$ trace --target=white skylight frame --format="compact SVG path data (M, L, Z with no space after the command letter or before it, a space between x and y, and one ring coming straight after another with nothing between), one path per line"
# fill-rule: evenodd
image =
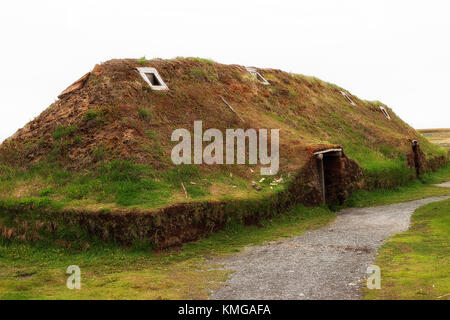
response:
M137 69L141 76L144 80L150 86L152 90L169 90L168 86L164 82L156 69L151 67L139 67L141 68L137 68ZM152 84L152 83L147 75L148 74L153 74L159 84L159 85Z
M356 105L352 99L348 96L346 92L342 91L339 92L354 106L356 106Z
M384 115L385 115L388 120L391 120L391 118L389 114L386 109L382 106L380 106L380 109Z
M259 82L265 85L270 85L270 83L259 73L255 67L246 67L246 70L255 77L256 77Z

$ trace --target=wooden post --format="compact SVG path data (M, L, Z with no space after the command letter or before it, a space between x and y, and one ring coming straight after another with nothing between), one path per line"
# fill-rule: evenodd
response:
M322 198L322 203L325 204L326 204L325 184L324 170L323 159L323 154L319 154L317 155L318 163L319 179L319 183L321 188Z
M228 106L233 113L235 113L235 114L242 122L246 122L244 120L234 109L221 95L220 97L226 106Z
M183 189L186 199L188 198L187 190L186 189L183 182L181 182L181 185Z

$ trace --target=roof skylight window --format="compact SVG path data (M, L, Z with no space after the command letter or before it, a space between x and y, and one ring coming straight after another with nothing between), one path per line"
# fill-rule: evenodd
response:
M150 86L153 90L167 90L169 89L162 79L158 72L155 68L147 67L143 68L137 68L137 69L142 77Z
M255 77L256 77L258 81L265 85L270 85L270 83L259 73L255 67L246 67L247 71Z
M356 105L353 101L347 94L346 92L342 91L340 91L343 96L354 106L356 106Z
M380 106L380 109L384 115L385 115L387 119L391 120L391 118L389 114L386 109L382 106Z

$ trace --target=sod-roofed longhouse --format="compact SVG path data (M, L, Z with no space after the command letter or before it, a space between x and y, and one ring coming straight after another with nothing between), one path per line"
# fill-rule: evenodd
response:
M40 206L56 211L113 214L139 213L153 215L171 211L169 224L174 224L175 216L190 216L182 224L189 225L191 217L187 212L206 212L215 229L229 220L214 219L231 203L268 203L274 214L295 203L318 206L322 203L341 203L357 188L389 187L401 184L424 172L438 168L446 162L445 152L430 143L404 122L387 106L381 103L362 100L343 89L315 78L275 70L222 64L200 58L178 58L170 60L152 60L138 59L112 60L99 65L61 93L57 101L0 146L3 207L27 206L32 210ZM239 152L238 139L232 139L237 145L231 144L226 130L247 132L244 152ZM174 140L174 133L190 133L189 149L180 148L181 138ZM235 210L233 212L243 220L251 221L255 209ZM279 152L279 163L264 162L264 154L268 160L275 149ZM174 150L178 146L182 160L183 164L174 163ZM260 138L265 130L267 134L266 153L260 151L266 140ZM256 156L249 147L256 134ZM202 220L193 230L206 228ZM278 148L273 147L275 135L279 138Z

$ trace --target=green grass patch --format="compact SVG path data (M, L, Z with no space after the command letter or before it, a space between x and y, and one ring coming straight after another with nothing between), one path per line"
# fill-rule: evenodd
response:
M155 172L150 166L137 164L124 160L104 161L106 150L100 145L95 148L93 152L94 159L100 161L88 172L75 173L59 168L57 164L40 163L27 170L13 170L6 167L0 167L3 174L2 187L7 190L16 185L25 185L37 182L44 187L37 188L35 192L31 192L30 196L44 198L49 197L56 202L62 205L70 205L82 206L93 202L123 207L157 208L171 203L173 193L183 192L181 182L187 190L189 200L209 196L208 188L210 184L200 179L202 176L197 166L179 166L164 172ZM159 145L155 140L152 151L154 153L161 152ZM78 202L82 200L87 202Z
M145 132L147 136L151 139L155 139L157 136L156 132L155 132L152 130L146 130Z
M348 156L353 159L356 160L363 170L365 175L368 189L387 188L405 184L412 179L410 178L415 176L415 169L408 169L406 165L406 157L402 154L397 154L394 148L387 146L380 146L378 151L365 147L362 143L354 144L352 143L345 146L345 150Z
M83 118L83 122L95 121L96 122L101 125L105 123L108 117L111 117L114 113L114 107L108 106L110 107L108 107L102 106L104 107L100 107L86 111Z
M136 61L139 65L144 66L147 64L147 60L145 56L144 56L136 60Z
M70 136L78 130L79 129L75 126L69 126L65 127L61 126L58 126L52 135L55 140L58 140L67 136Z
M433 203L419 209L412 215L412 225L407 232L394 236L380 249L376 263L381 269L382 282L380 290L371 290L366 292L365 299L415 299L422 300L441 299L450 300L450 294L450 204L450 200Z
M95 110L89 110L85 113L84 117L84 121L87 121L85 122L96 119L99 117L99 113Z
M149 111L147 109L143 108L139 108L138 111L138 115L139 113L140 118L145 119L151 119L151 115Z
M190 57L186 59L188 59L193 60L197 62L204 63L202 64L207 64L212 66L214 63L215 62L211 59L207 59L198 57Z
M207 77L207 72L204 70L200 68L194 68L190 70L190 74L191 76L200 80L206 79Z

